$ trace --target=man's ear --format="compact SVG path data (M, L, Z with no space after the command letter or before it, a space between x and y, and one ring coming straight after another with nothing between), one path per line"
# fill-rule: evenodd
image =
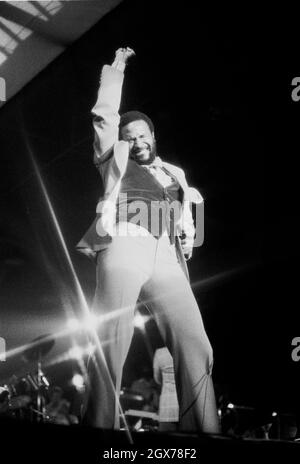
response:
M151 134L154 140L156 140L154 131L152 131Z

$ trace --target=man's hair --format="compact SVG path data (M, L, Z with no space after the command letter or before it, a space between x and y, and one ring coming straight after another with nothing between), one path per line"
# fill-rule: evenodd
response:
M141 112L137 111L129 111L121 115L120 119L119 128L119 137L121 137L121 129L128 124L134 121L142 120L146 122L148 125L151 132L154 132L154 126L152 120L145 114Z

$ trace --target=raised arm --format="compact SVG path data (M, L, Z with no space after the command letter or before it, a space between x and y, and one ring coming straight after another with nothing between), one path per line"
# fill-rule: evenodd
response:
M107 159L114 144L118 139L118 129L120 117L119 112L124 75L124 71L129 58L135 54L133 50L127 47L118 49L115 54L115 58L111 66L105 64L102 70L97 101L91 112L94 115L93 124L95 132L94 143L94 159L95 163L103 162Z

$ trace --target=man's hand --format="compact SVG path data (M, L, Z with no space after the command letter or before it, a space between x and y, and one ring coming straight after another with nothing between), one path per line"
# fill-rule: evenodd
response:
M119 48L115 53L115 61L121 62L125 64L126 65L128 61L131 57L135 56L135 51L128 47L125 48Z
M193 239L189 238L184 234L183 235L180 240L181 244L182 250L184 254L185 259L188 260L191 258L193 250Z

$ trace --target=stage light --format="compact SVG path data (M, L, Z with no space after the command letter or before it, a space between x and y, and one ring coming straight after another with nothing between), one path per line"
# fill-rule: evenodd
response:
M82 375L77 373L76 375L75 373L71 380L72 385L78 390L80 390L84 388L84 379Z
M273 411L275 412L272 412L272 417L276 417L277 416L277 412Z
M222 413L221 409L217 409L219 410L217 412L219 417L223 416L222 415Z
M68 329L72 331L75 331L79 329L80 325L78 319L72 318L70 319L68 319L67 324Z
M33 165L34 171L39 182L40 188L44 198L49 214L49 220L51 220L55 228L58 240L62 248L63 255L69 268L70 275L71 275L76 292L79 305L82 309L83 315L83 319L89 318L90 314L90 310L82 288L70 256L60 225L58 221L44 182L39 168L35 160L33 151L27 134L25 130L23 130L24 144ZM101 341L95 329L95 322L90 330L90 334L96 347L97 351L102 358L104 358L103 349L102 351ZM109 377L109 381L112 389L115 390L115 385L113 380L111 377L107 364L105 362L104 367ZM126 434L130 444L133 444L133 440L127 423L125 419L125 426ZM117 397L116 401L119 409L124 415L122 406ZM70 351L78 357L79 353L78 349L74 352ZM82 364L82 357L77 361ZM70 358L69 351L66 355ZM124 309L121 310L123 313Z
M46 387L50 387L50 384L48 380L43 373L41 379L43 383Z
M68 352L69 358L78 359L78 360L83 358L84 356L88 356L93 354L96 348L92 343L89 343L86 347L76 346L72 347Z
M69 357L72 358L77 359L81 359L83 355L83 351L81 347L77 346L73 346L69 351Z
M93 314L88 314L84 319L84 320L83 324L85 329L88 330L92 331L96 329L100 321L100 318Z
M230 409L234 409L234 405L232 403L228 403L227 408Z
M96 347L91 343L90 343L87 345L86 352L88 355L92 355L95 351Z
M138 312L134 317L134 325L135 327L140 329L144 329L145 324L146 322L146 318L140 314Z

